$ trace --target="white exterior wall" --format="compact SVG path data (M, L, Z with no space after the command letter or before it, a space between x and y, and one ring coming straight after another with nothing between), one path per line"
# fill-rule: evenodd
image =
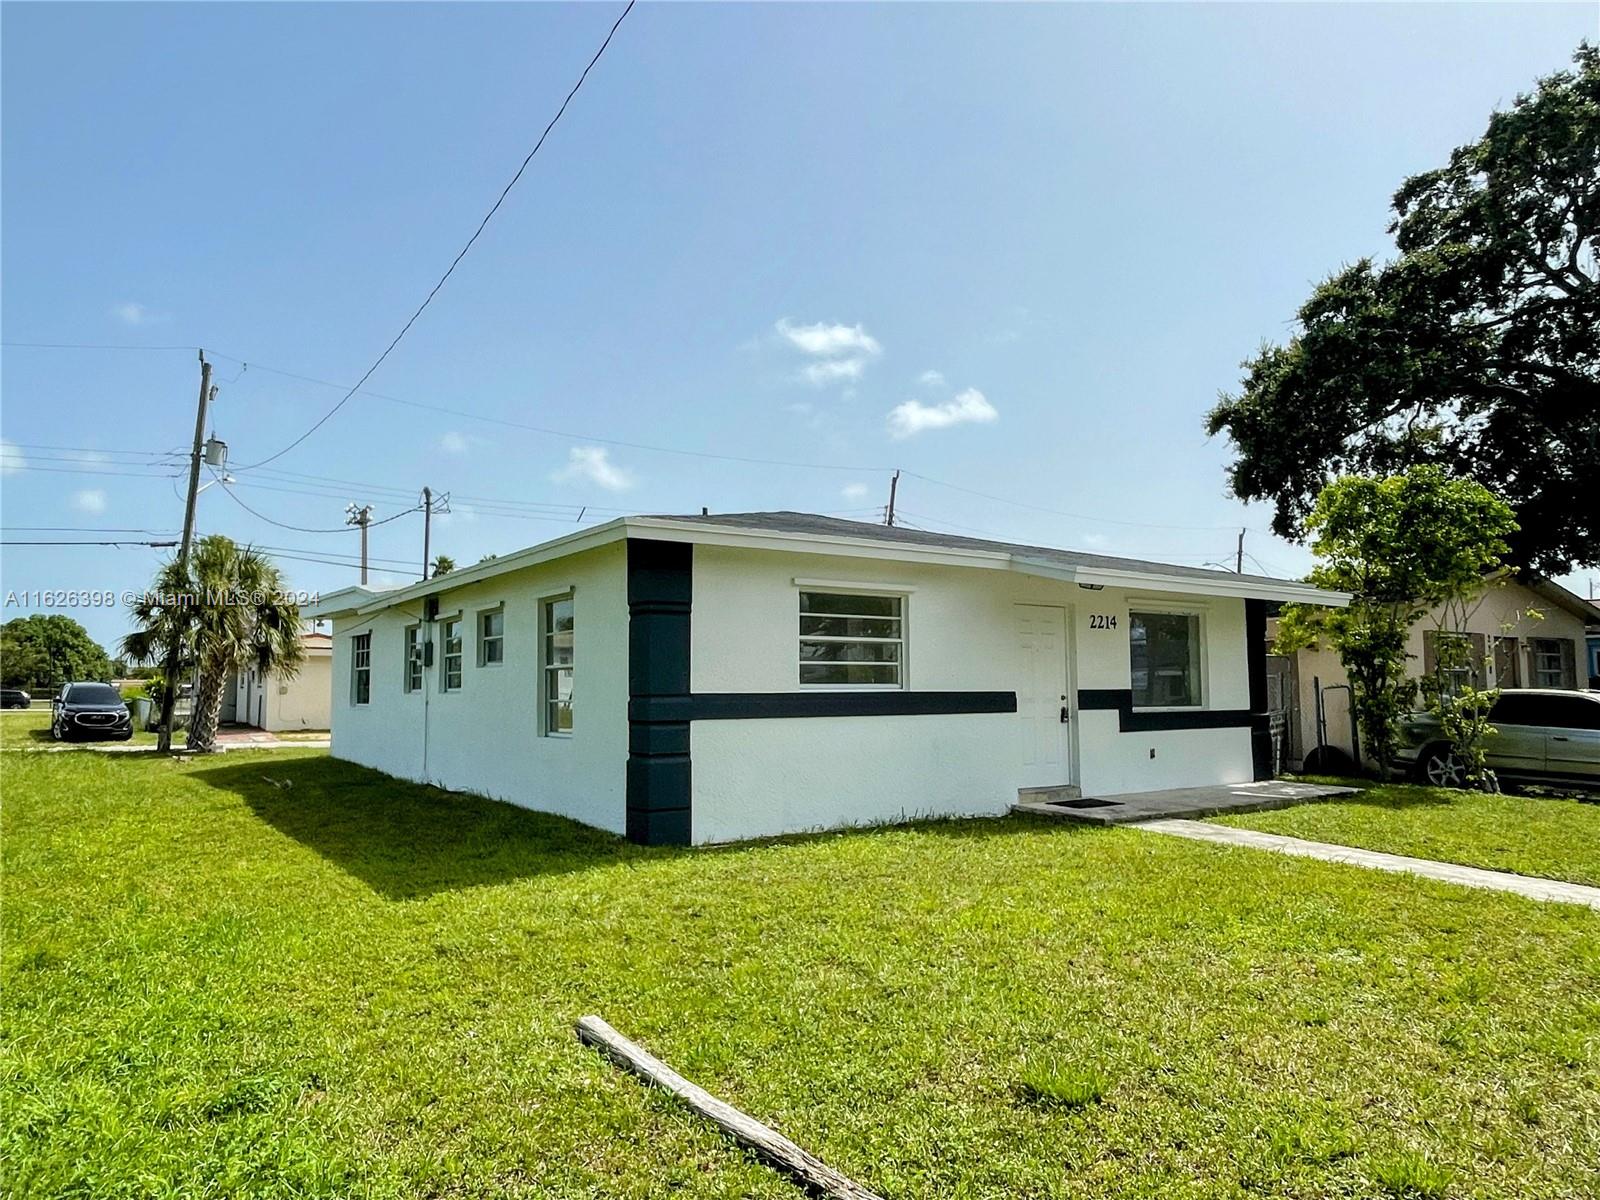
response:
M231 675L232 688L227 691L221 718L273 732L292 730L328 730L331 722L331 648L320 640L306 647L306 656L292 679L275 673L264 678L248 667Z
M628 626L623 545L616 544L446 591L439 596L439 618L463 615L463 687L457 691L440 691L442 659L438 622L432 624L433 658L420 691L404 692L404 630L420 618L424 602L419 599L365 617L341 616L334 624L332 755L407 779L475 793L528 808L560 814L609 831L624 833L627 754ZM574 732L568 737L540 736L540 607L543 600L571 589L574 600ZM504 662L494 666L477 666L476 613L504 602ZM371 700L366 706L352 704L351 636L369 630L373 633Z
M1066 611L1071 753L1070 777L1048 782L1080 784L1087 796L1251 779L1253 772L1248 728L1120 733L1116 711L1077 711L1078 689L1129 689L1131 682L1128 633L1130 599L1201 614L1205 708L1248 709L1244 601L1107 588L1099 592L1008 571L888 562L864 558L754 551L701 544L695 547L691 661L693 692L798 692L798 578L909 590L905 607L906 686L913 691L1016 691L1025 672L1014 607L1018 603L1060 606ZM1017 787L1043 782L1025 775L1019 717L1005 714L697 720L691 725L693 840L707 842L929 815L1003 813L1016 799ZM1116 617L1115 629L1089 629L1090 613Z

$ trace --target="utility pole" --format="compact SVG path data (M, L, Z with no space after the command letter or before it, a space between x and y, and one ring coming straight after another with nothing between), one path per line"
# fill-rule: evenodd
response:
M365 586L368 581L368 528L371 518L372 505L357 506L353 503L347 506L347 525L359 526L360 532L360 583Z
M422 506L424 513L424 537L422 563L422 578L425 582L429 576L432 502L432 489L426 486L422 490Z
M185 517L177 561L181 572L186 570L194 532L207 407L213 392L211 381L212 368L200 350L201 375L190 465ZM158 738L158 752L170 752L181 646L176 639L169 644L165 665L161 723Z
M1242 567L1244 551L1244 544L1246 529L1241 528L1237 542L1235 574L1242 574Z
M423 581L429 578L431 555L431 517L436 513L444 514L450 512L448 492L435 501L431 488L425 486L422 490L422 502L421 507L424 514L424 533L422 573Z
M895 523L895 512L897 487L901 472L897 468L892 476L885 522L886 526L893 527Z

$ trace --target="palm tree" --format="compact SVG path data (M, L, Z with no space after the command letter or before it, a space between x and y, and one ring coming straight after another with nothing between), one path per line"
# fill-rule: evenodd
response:
M178 645L180 664L198 664L199 680L188 736L189 750L203 753L213 751L225 684L232 672L246 668L292 678L303 658L298 605L285 595L280 571L269 559L248 546L241 548L224 535L208 535L197 542L186 571L175 561L161 568L151 591L140 597L131 608L136 630L123 639L119 650L129 659L146 664L164 659L171 645Z
M452 572L457 568L454 559L447 555L441 554L436 557L431 565L430 574L435 578Z

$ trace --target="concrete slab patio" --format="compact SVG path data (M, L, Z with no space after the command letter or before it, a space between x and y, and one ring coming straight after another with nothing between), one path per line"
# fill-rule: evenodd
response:
M1285 808L1296 804L1354 794L1361 789L1281 780L1129 793L1095 797L1026 798L1012 807L1014 812L1101 825L1112 825L1164 819L1184 819Z

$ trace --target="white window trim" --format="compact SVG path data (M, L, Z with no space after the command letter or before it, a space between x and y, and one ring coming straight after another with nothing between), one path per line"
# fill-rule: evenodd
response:
M426 671L423 632L425 624L419 621L405 626L403 631L402 694L411 695L419 694L426 689ZM420 681L414 688L411 683L411 645L408 640L413 631L415 635L415 646L418 653L417 664L420 669Z
M351 707L370 707L372 694L372 633L372 627L359 631L353 631L349 634L350 662L349 698ZM356 640L362 637L367 638L367 664L365 668L367 683L367 700L358 700L357 680L358 676Z
M475 610L475 636L477 667L481 669L497 669L505 665L506 645L505 620L506 603L502 601L497 604ZM499 660L494 662L486 661L484 652L485 640L483 633L483 618L494 613L499 613L501 617L501 631L497 639L500 644L501 655Z
M575 589L570 587L562 590L542 591L536 594L537 603L538 717L539 737L570 741L574 737L576 726L576 708L574 704L573 730L562 730L551 728L549 714L551 700L549 686L551 672L561 665L548 662L549 636L551 632L547 625L549 605L562 600L572 600L574 631L573 662L568 669L572 672L574 696L576 683L576 616Z
M1147 600L1136 597L1128 597L1127 612L1130 693L1132 688L1131 632L1133 615L1137 612L1165 615L1194 616L1199 643L1197 656L1201 702L1195 705L1162 705L1156 706L1133 704L1132 711L1143 713L1191 713L1210 710L1212 706L1210 659L1209 613L1206 605Z
M448 673L447 662L447 638L444 626L453 621L464 624L464 611L459 609L452 613L440 613L433 622L438 630L438 652L436 656L438 664L438 692L443 695L454 694L464 691L466 672L465 638L464 631L461 635L461 684L453 688L447 686Z
M900 638L857 638L819 635L802 637L797 633L794 645L796 657L795 689L802 692L888 692L911 690L911 595L917 590L914 586L899 584L878 584L867 582L835 582L794 577L795 612L799 613L800 593L806 591L830 592L899 598L900 602ZM900 682L893 684L807 684L799 681L799 646L801 641L896 643L900 644Z

